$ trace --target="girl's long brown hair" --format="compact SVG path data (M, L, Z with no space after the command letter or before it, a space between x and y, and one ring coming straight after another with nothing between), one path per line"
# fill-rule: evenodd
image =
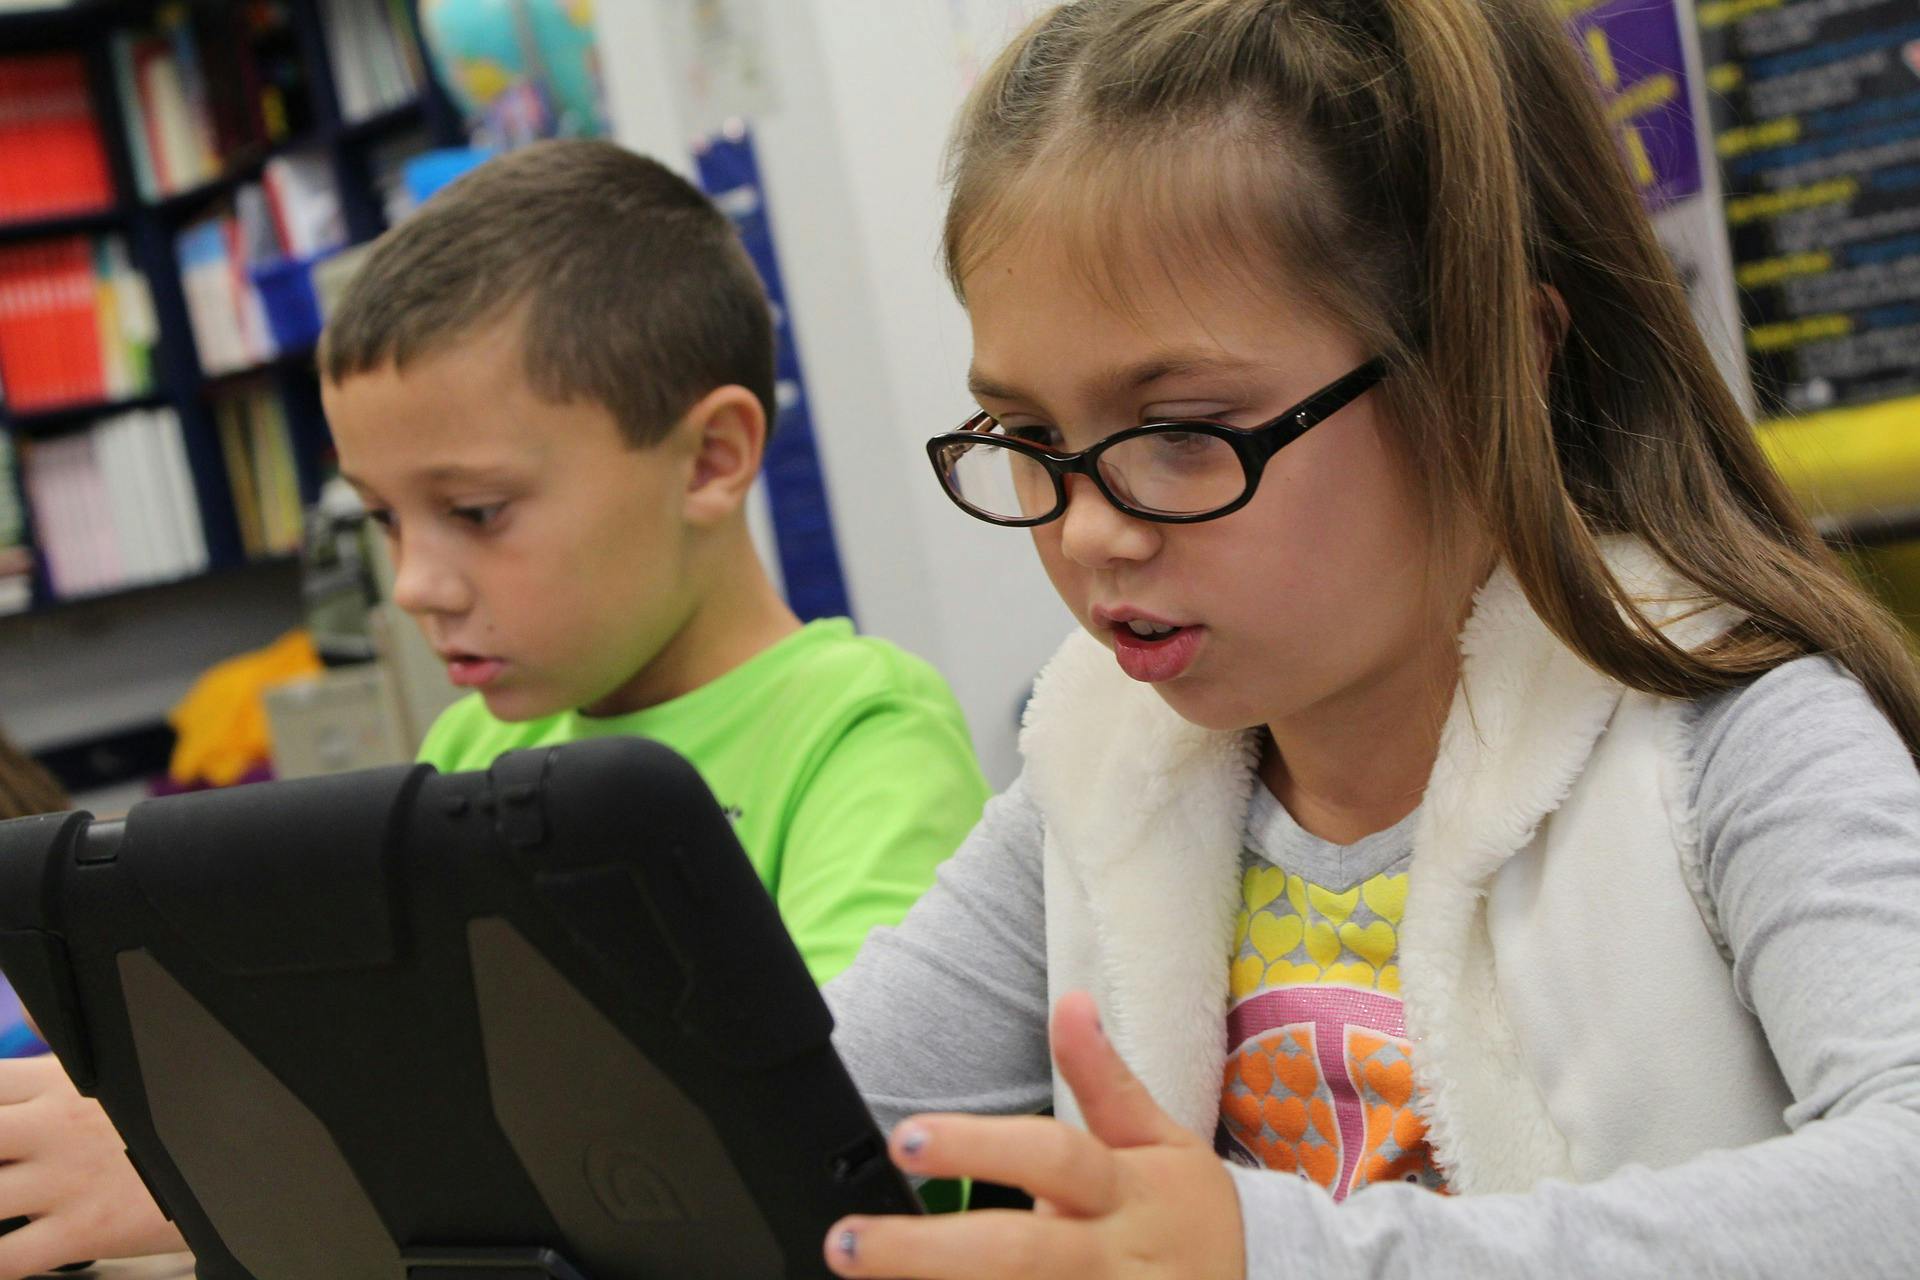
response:
M47 771L0 732L0 820L60 811L71 807L60 786Z
M1468 511L1508 562L1546 625L1594 667L1636 689L1677 697L1699 697L1811 652L1830 654L1859 678L1914 752L1920 755L1920 683L1899 627L1847 574L1761 454L1750 425L1717 370L1629 181L1587 70L1549 0L1079 0L1050 11L1018 37L974 90L953 141L944 256L956 290L974 266L1045 213L1079 223L1086 260L1097 267L1117 241L1151 245L1169 272L1177 253L1282 269L1304 301L1364 336L1394 368L1381 389L1436 513ZM1747 619L1715 644L1689 652L1630 609L1598 546L1607 534L1636 535L1709 596L1738 608ZM1560 338L1543 377L1542 329Z

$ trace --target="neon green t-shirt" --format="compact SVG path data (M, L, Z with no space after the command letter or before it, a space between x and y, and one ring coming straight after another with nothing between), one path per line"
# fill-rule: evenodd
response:
M620 734L644 736L674 749L696 766L734 823L734 831L776 903L814 979L823 983L848 966L872 926L897 923L931 883L936 866L953 852L978 819L988 793L960 709L942 678L926 663L879 639L857 636L849 619L817 620L709 683L671 701L624 716L592 717L572 711L518 724L497 720L475 694L445 710L426 736L418 757L445 772L484 769L503 751Z

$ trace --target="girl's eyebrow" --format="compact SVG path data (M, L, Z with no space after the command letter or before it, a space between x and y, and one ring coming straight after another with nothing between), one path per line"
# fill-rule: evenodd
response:
M1255 372L1271 372L1265 365L1211 351L1172 351L1107 370L1088 379L1088 387L1101 392L1136 391L1166 378L1179 375L1200 374L1242 376ZM973 367L967 377L968 390L977 399L1028 400L1034 397Z
M1023 398L1017 389L988 377L974 368L970 368L967 378L967 387L970 394L977 399L1019 400Z

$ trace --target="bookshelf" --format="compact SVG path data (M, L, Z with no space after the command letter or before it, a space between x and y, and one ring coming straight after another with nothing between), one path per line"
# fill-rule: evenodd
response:
M316 494L328 441L312 359L316 328L310 266L387 228L401 157L466 140L459 115L429 75L418 42L418 0L77 0L63 6L0 13L0 460L0 614L64 612L81 599L150 607L153 594L204 581L211 590L247 565L284 566L297 546L298 510Z
M127 213L118 207L99 211L45 218L29 218L0 222L0 245L78 234L113 231L123 227L127 219Z

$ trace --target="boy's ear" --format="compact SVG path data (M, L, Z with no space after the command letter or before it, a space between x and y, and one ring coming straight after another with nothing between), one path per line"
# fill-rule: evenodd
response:
M685 518L695 526L716 523L741 509L760 470L769 427L759 399L742 385L725 385L710 392L688 409L678 428L693 456L685 499Z

